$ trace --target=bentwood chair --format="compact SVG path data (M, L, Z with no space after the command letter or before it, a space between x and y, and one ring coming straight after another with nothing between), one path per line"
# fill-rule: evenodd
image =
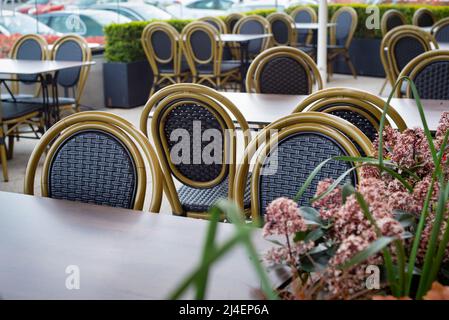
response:
M323 83L318 69L312 58L302 51L292 47L281 46L268 49L257 56L251 64L247 72L246 87L248 92L281 94L306 95L318 90L322 89Z
M399 26L405 25L407 23L405 15L400 11L395 9L391 9L386 11L383 15L381 19L381 32L383 37L390 31L395 28Z
M182 52L180 44L180 36L177 30L172 26L165 22L154 22L147 25L142 32L141 42L153 73L153 83L150 92L150 96L164 84L169 84L180 83L189 76L189 68L187 64L182 61Z
M350 88L328 88L314 93L309 96L298 105L293 113L302 112L306 112L313 111L327 113L341 118L351 123L358 128L373 142L378 135L382 113L386 103L385 101L377 96L367 92ZM390 125L390 123L394 123L395 127L402 131L407 128L405 122L396 110L392 106L388 106L387 112L386 125Z
M333 71L333 63L341 56L343 57L351 72L354 78L356 78L357 74L349 53L349 48L352 42L353 36L356 29L358 20L357 13L352 7L342 7L336 11L332 17L331 22L337 25L331 28L330 29L330 43L328 46L328 63L329 75L332 75Z
M304 112L290 115L282 118L265 127L250 143L246 149L237 171L234 187L234 201L243 209L244 195L243 191L250 180L251 192L251 213L253 220L257 221L263 216L267 206L270 202L279 197L285 197L294 198L312 171L323 161L335 156L361 156L355 144L356 142L366 154L371 155L371 142L357 127L342 119L329 114L314 112ZM311 184L299 201L300 206L310 206L309 202L316 192L317 183L324 178L331 178L335 179L352 167L352 163L329 160L313 180ZM348 178L352 184L356 185L358 178L358 171L354 171ZM253 163L252 174L248 177L251 162Z
M197 84L176 84L164 88L153 95L145 106L140 119L140 129L148 137L148 116L153 112L150 128L165 180L166 192L174 214L198 218L208 218L207 211L219 198L231 198L236 167L236 128L233 121L235 119L244 133L243 148L247 146L249 141L249 127L243 116L233 103L213 89ZM179 189L175 187L175 179L182 185Z
M449 51L445 50L432 50L418 56L409 62L404 68L399 76L399 77L408 76L414 83L417 89L420 98L423 99L449 100ZM409 83L405 82L406 87L404 95L400 90L396 90L396 96L401 97L414 98Z
M41 35L33 34L27 34L18 38L14 43L9 53L9 57L12 59L27 60L46 60L48 56L47 41ZM38 79L38 75L17 75L13 76L13 80L10 85L10 89L14 97L16 102L20 102L23 99L28 99L34 97L38 97L41 89L40 85L37 81ZM20 94L20 86L34 86L34 94ZM8 101L13 101L11 94L2 95L2 99ZM40 98L41 103L44 101Z
M415 26L401 26L395 28L386 34L382 40L380 50L381 60L388 78L391 86L394 86L402 69L415 57L423 53L439 47L434 37L428 33Z
M318 19L317 20L317 15L314 9L310 7L305 6L301 6L293 10L290 15L294 20L295 23L316 23ZM311 44L313 38L313 34L312 30L297 30L296 32L297 36L296 41L296 46L300 46L303 47Z
M276 12L267 16L267 20L269 21L271 28L273 36L272 42L274 46L289 46L295 43L296 36L296 32L293 18L285 13L280 12Z
M271 27L269 21L265 18L261 16L255 15L249 15L242 18L235 24L234 28L233 33L238 34L272 34ZM266 38L251 41L248 46L248 51L250 58L253 58L271 46L271 36Z
M435 21L435 17L432 11L427 8L420 8L414 13L412 21L413 25L420 27L430 27L434 25Z
M208 84L218 89L223 88L226 83L230 81L239 79L240 62L232 60L222 60L224 44L221 40L219 32L206 22L196 21L188 24L183 30L181 37L183 39L182 46L186 56L192 75L192 83Z
M216 29L221 34L229 33L228 32L228 28L224 20L221 19L217 17L211 16L207 16L199 19L197 20L202 21L208 23Z
M41 195L46 197L139 210L143 210L149 179L151 178L152 191L149 203L150 212L159 212L162 197L163 181L156 154L148 140L142 133L129 122L118 116L107 112L87 111L69 116L58 122L54 125L44 134L31 155L26 170L24 190L25 194L34 195L34 182L37 168L40 158L45 154L41 178Z
M449 42L449 17L440 20L436 22L433 26L431 30L431 33L435 38L438 42Z
M232 13L228 15L227 15L225 19L225 23L227 27L228 32L232 32L234 30L235 24L242 18L246 16L240 13Z

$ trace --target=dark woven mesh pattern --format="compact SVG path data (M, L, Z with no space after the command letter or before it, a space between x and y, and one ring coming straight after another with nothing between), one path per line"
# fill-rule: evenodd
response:
M286 22L282 20L279 19L272 22L271 25L273 36L277 43L283 44L287 44L289 40L289 28Z
M224 136L223 129L220 124L215 115L211 113L208 109L200 105L190 103L177 106L168 112L164 126L164 132L170 152L174 146L181 142L181 138L172 142L170 138L173 131L179 129L184 129L189 133L190 141L190 159L189 163L185 163L175 164L180 173L191 180L199 182L206 182L216 179L220 174L224 160ZM203 133L208 129L217 129L221 134L222 138L219 157L222 161L219 163L205 164L202 155L204 148L212 141L202 141ZM201 126L200 136L195 138L201 143L194 143L194 135L193 130L195 122ZM197 161L194 164L194 156Z
M434 20L432 15L426 12L425 12L421 14L420 15L417 20L418 26L423 27L429 27L433 25L434 24Z
M297 193L307 178L317 165L330 157L347 154L335 141L328 137L317 133L299 133L280 141L277 148L272 150L263 163L259 183L259 206L261 215L265 214L265 209L270 202L279 197L286 197L293 198ZM315 194L317 183L326 178L336 178L352 166L346 162L328 161L316 176L312 183L298 203L302 206L310 205L309 201ZM351 182L355 183L355 177L351 177Z
M59 147L51 161L48 174L49 188L49 196L53 198L126 208L132 208L135 197L137 178L134 162L125 146L116 138L105 132L92 130L80 132L67 138Z
M158 30L153 33L151 37L151 43L155 53L158 58L164 60L169 59L172 53L172 40L165 30Z
M346 120L354 125L358 128L373 142L377 135L377 130L370 121L359 113L354 111L344 110L336 110L329 113L334 115Z
M392 15L390 16L389 16L386 23L387 29L387 31L389 31L396 27L400 26L404 24L400 16L396 15Z
M399 39L396 44L394 50L394 55L399 71L401 71L412 59L425 52L426 50L420 42L416 38L412 37L404 37Z
M178 191L178 195L182 206L185 211L194 212L203 212L207 211L220 199L228 199L228 179L226 179L218 185L212 188L206 189L202 189L194 188L186 186L182 186ZM244 207L246 208L250 207L250 185L251 179L249 175L246 181L246 185L244 193Z
M63 43L59 46L57 51L55 55L55 60L60 61L83 61L83 51L79 44L75 41L70 40ZM59 85L63 87L67 88L75 86L78 82L80 76L81 68L70 68L70 69L59 70L57 80Z
M16 59L25 60L42 60L42 50L40 44L34 39L25 39L20 45L17 50L16 55ZM29 81L36 81L38 77L37 75L17 75L17 78L24 82Z
M261 71L259 83L261 93L282 94L294 94L298 95L305 94L309 94L309 84L307 76L307 72L300 63L293 59L288 57L277 57L266 63Z
M436 99L449 100L449 61L437 61L439 62L434 62L428 65L419 72L415 78L414 81L421 99Z
M436 34L434 35L437 42L449 42L449 24L443 26L437 30Z

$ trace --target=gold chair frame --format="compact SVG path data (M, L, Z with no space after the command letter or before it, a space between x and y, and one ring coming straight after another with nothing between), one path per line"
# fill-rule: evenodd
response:
M313 92L313 86L315 85L317 90L321 90L323 86L323 82L317 66L313 59L306 53L296 48L284 46L279 46L268 49L258 55L253 61L248 69L246 80L246 84L247 92L253 92L260 93L260 86L259 81L261 73L265 64L274 58L281 57L288 57L293 59L300 63L307 72L309 83L309 93Z
M223 54L224 42L221 40L219 32L212 26L208 23L201 21L195 21L188 24L183 30L181 36L183 41L182 44L183 51L185 52L187 61L192 74L192 82L200 84L207 83L218 89L223 87L229 80L238 80L240 70L238 68L222 73L221 68ZM212 47L210 57L204 60L202 60L196 57L192 49L190 37L195 31L201 31L206 33L210 39ZM213 72L210 74L200 74L196 67L196 63L203 64L211 63L213 66Z
M243 25L247 22L253 20L257 21L264 27L265 33L266 34L272 34L270 22L265 18L261 16L257 15L250 15L242 18L235 24L233 32L235 34L240 34L240 31ZM260 52L262 52L271 47L272 43L272 37L269 37L262 39L261 49ZM238 46L238 43L233 45ZM250 56L251 58L251 53Z
M272 44L275 46L289 46L295 43L297 35L296 34L295 23L292 17L285 13L281 12L274 12L267 16L267 18L266 18L270 24L270 27L276 21L280 21L286 25L288 29L288 31L287 42L283 43L278 43L273 35ZM272 26L270 30L273 30Z
M332 105L333 108L337 103L344 106L338 106L340 111L342 107L348 108L344 104L346 103L359 106L361 109L353 108L349 108L350 110L355 111L363 115L367 113L373 115L376 119L369 117L366 118L371 121L376 120L375 127L379 128L379 124L382 113L386 103L382 98L365 91L350 88L340 87L330 88L318 91L304 99L295 109L292 113L316 111L327 105ZM390 105L387 110L387 115L400 131L404 131L407 127L406 123L397 111ZM327 109L320 112L330 112L335 109ZM389 119L386 117L386 125L390 124Z
M398 78L402 77L407 76L413 81L414 81L419 72L428 65L434 62L439 61L449 61L449 50L431 50L420 55L416 57L407 64L401 72ZM398 98L404 98L401 92L401 88L402 82L398 86L395 93ZM405 98L413 98L413 95L411 91L411 88L408 84L407 87Z
M435 16L433 12L429 9L424 7L422 8L417 9L413 15L412 22L412 24L419 27L418 22L419 19L421 15L426 14L430 15L431 16L433 20L433 25L435 22Z
M71 115L61 120L51 127L42 137L30 156L26 169L24 187L24 194L34 195L34 185L36 172L39 161L43 154L47 152L44 162L41 180L41 192L44 197L48 197L48 174L50 162L58 147L65 139L77 132L94 129L100 130L111 134L122 142L127 148L136 165L137 175L137 186L133 209L142 211L145 199L147 187L147 173L150 172L152 179L152 191L150 203L150 212L159 213L162 199L162 193L163 179L156 154L148 139L136 128L128 121L118 116L111 113L98 111L87 111Z
M339 142L351 156L360 156L359 152L352 141L358 144L367 155L372 155L372 145L369 139L356 127L345 120L329 114L316 112L293 113L272 123L263 129L258 134L250 143L246 149L238 168L234 184L234 188L233 201L241 208L243 209L244 193L251 160L262 147L262 152L257 153L257 159L251 177L251 215L254 221L260 222L258 202L258 185L260 168L264 160L276 143L286 137L302 131L323 133ZM356 169L358 176L360 170Z
M142 33L141 40L142 46L153 73L153 83L150 92L150 96L154 93L157 88L164 83L171 84L180 83L183 79L188 77L189 72L181 73L182 53L182 49L180 43L180 35L174 27L165 22L152 22L145 27ZM171 55L169 58L165 59L158 57L153 47L151 40L153 33L162 31L170 38L171 44ZM163 73L159 71L158 63L169 63L173 61L173 73Z
M223 129L230 130L231 134L225 136L224 142L229 148L225 147L223 159L229 159L228 163L223 164L224 169L227 165L228 179L228 194L230 198L232 197L236 165L237 146L235 132L237 130L230 116L231 113L244 133L244 148L249 144L250 136L249 126L242 114L234 104L227 98L223 96L213 89L199 84L174 84L166 87L160 90L153 95L146 104L142 112L140 120L140 129L143 134L148 137L148 121L151 110L154 110L151 123L151 132L157 153L159 157L162 171L165 181L164 188L174 214L197 218L208 218L207 212L184 212L178 196L177 190L174 183L173 176L185 184L193 187L200 188L211 187L216 185L223 179L224 170L217 179L204 183L193 181L183 176L173 169L166 143L161 138L162 134L161 130L163 121L156 120L161 116L165 119L166 112L165 107L177 101L186 102L195 101L196 104L200 104L214 114L218 115L225 122L220 124ZM229 149L229 153L225 150Z
M293 19L295 22L295 18L298 13L304 11L308 12L312 18L311 23L315 23L319 20L318 19L316 11L312 8L307 6L299 6L290 13L290 15ZM305 44L307 45L311 43L313 36L313 31L309 29ZM297 37L295 40L295 44L299 46L299 43L297 43Z
M235 12L237 13L232 13L226 16L224 21L225 21L226 26L229 33L233 32L233 27L232 22L234 21L237 23L241 18L245 17L245 15L241 13L239 13Z
M441 19L434 23L434 24L431 29L431 33L436 39L436 34L438 33L440 29L448 25L449 25L449 17L447 17L442 19Z
M213 16L207 16L205 17L199 18L198 21L202 21L210 24L210 25L214 27L216 26L219 28L217 29L220 34L223 34L228 33L228 28L225 22L221 19L217 17ZM211 23L212 21L213 23L213 24Z
M390 30L387 30L387 22L391 15L392 16L398 16L401 20L403 23L403 25L406 25L407 23L405 15L400 11L396 9L389 9L391 10L387 10L382 16L381 21L381 29L382 37L386 37L385 36ZM396 27L392 29L392 30L396 28L398 27Z

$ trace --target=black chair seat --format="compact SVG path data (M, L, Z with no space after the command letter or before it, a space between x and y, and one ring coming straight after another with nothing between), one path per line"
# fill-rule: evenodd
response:
M222 61L221 66L221 73L224 73L240 68L241 64L239 61L233 60L228 60L226 61ZM213 64L205 64L201 65L197 65L197 71L201 74L212 74L213 72Z
M173 64L171 63L163 65L161 65L159 67L159 72L162 73L169 73L173 74L174 72ZM186 61L183 61L182 60L180 69L181 73L187 72L189 71L189 67Z
M41 97L23 97L25 98L16 97L16 102L34 104L42 104L43 102L43 98ZM75 104L75 99L70 97L58 97L58 101L60 106L62 105L66 105ZM49 96L49 103L53 105L53 98ZM11 98L4 100L10 102L14 102L12 98Z
M295 47L306 53L309 55L314 54L316 50L316 47L312 46L309 46L299 45Z
M35 112L43 110L43 106L38 104L14 102L2 102L1 106L2 110L2 120L6 121L22 117Z
M184 210L190 212L206 212L220 199L228 199L228 179L226 179L216 186L212 188L204 189L193 188L188 186L183 186L178 189L178 193L179 199ZM249 174L247 181L244 194L244 208L250 208L250 184L251 178Z
M14 96L16 99L18 101L25 98L26 99L32 98L35 96L31 94L15 94ZM5 94L1 94L1 100L4 101L12 101L12 98L10 94L8 93L3 93Z

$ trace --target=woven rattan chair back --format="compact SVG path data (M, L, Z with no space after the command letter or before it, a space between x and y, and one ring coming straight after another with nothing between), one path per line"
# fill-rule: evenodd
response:
M316 23L318 19L315 11L313 8L305 6L300 6L293 10L290 14L293 19L295 23ZM313 36L312 30L305 30L304 29L295 31L297 35L296 42L299 46L300 45L310 44L312 40Z
M389 31L399 26L405 25L407 23L405 15L400 11L395 9L391 9L386 11L383 15L381 19L381 30L383 38Z
M416 11L413 15L412 21L413 25L420 27L430 27L434 25L435 21L435 17L432 11L427 8L421 8Z
M34 183L37 166L41 157L47 150L42 171L41 188L42 196L88 203L141 210L143 209L147 186L147 175L151 174L152 186L152 193L149 207L151 212L159 212L161 202L163 181L156 154L149 142L137 128L127 121L113 114L102 112L89 111L72 115L60 121L53 126L44 134L35 148L27 165L24 192L28 194L34 194Z
M356 29L358 20L357 12L353 8L349 7L342 7L336 11L332 17L331 22L337 25L330 28L330 44L333 45L342 46L346 48L349 48L353 38L354 33Z
M272 33L270 24L267 19L261 16L255 15L249 15L239 20L234 27L233 33L238 34L270 34ZM251 57L254 57L271 46L271 41L270 37L251 41L248 46L248 51Z
M282 94L309 94L316 90L320 90L323 84L320 74L316 65L312 58L302 51L295 48L282 46L268 49L257 56L251 64L247 72L246 87L248 92Z
M382 112L385 106L385 100L367 92L350 88L329 88L317 92L309 96L297 106L294 112L306 112L313 111L327 113L337 116L351 123L358 128L373 142L378 134ZM406 129L406 124L400 115L393 107L389 106L387 112L386 126L393 122L395 127L402 131ZM361 149L358 148L361 154Z
M285 13L277 12L270 14L267 18L270 24L273 35L272 43L276 46L289 46L295 42L296 35L295 31L294 20L290 16Z
M53 45L51 52L51 59L58 61L79 61L84 62L91 61L92 59L91 51L86 40L81 36L70 34L71 35L66 35L58 39ZM58 71L57 84L65 89L74 89L74 97L77 105L78 104L84 90L85 84L90 70L90 66L83 66L85 67L74 68Z
M208 17L203 17L197 20L205 22L209 24L213 27L221 34L229 33L228 32L228 28L225 22L221 19L217 17L211 16L206 16Z
M355 145L351 141L351 139L360 143L368 151L370 147L369 139L357 128L343 119L327 114L312 112L295 114L279 119L263 129L251 142L247 148L238 169L234 189L234 199L240 207L243 203L242 191L246 181L250 161L255 157L251 178L251 216L256 220L263 216L266 208L270 202L279 197L294 197L310 174L321 162L335 156L360 156ZM351 163L330 160L318 174L299 201L299 205L308 205L316 190L317 183L324 178L336 178L353 166ZM357 174L348 177L354 185L357 180Z
M240 19L244 17L244 15L240 13L232 13L228 15L227 15L225 19L226 26L229 33L233 32L234 28L236 24Z
M45 60L48 58L47 41L42 36L35 34L27 34L18 38L14 43L9 53L9 57L12 59L27 60ZM27 84L28 83L35 85L35 81L37 80L38 75L18 75L13 78L19 80L23 83ZM19 82L13 81L11 85L12 92L16 95L19 91Z
M449 100L449 50L433 50L422 54L415 58L404 68L399 76L399 78L407 75L414 83L417 89L420 98L423 99ZM414 98L409 83L406 83L405 96L408 98ZM397 90L395 94L399 97L402 97L401 90Z
M440 20L435 23L432 28L431 33L435 38L438 42L449 42L449 17Z
M151 122L151 132L159 157L166 182L170 200L174 213L179 214L185 213L174 185L173 177L186 186L198 189L211 189L225 182L229 184L229 195L231 195L236 163L236 149L235 126L229 114L233 115L244 132L249 132L248 124L234 104L213 89L197 84L175 84L167 87L159 91L147 102L141 116L140 127L142 132L148 136L148 115L154 110ZM248 138L245 134L244 146L248 144Z

